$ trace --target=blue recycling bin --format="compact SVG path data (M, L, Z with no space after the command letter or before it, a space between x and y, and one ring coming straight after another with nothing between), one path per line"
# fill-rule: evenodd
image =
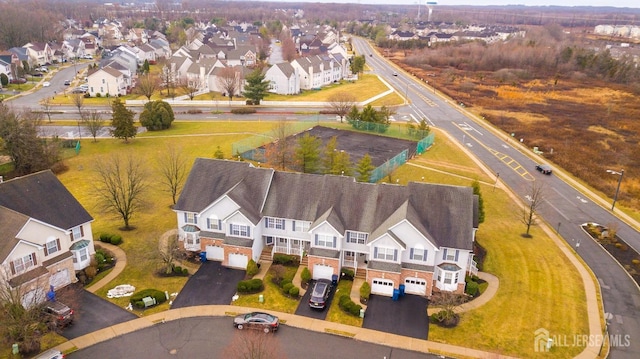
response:
M201 252L200 255L200 261L203 263L207 261L206 252Z
M394 289L393 292L392 300L394 301L398 301L400 293L400 290L398 289Z
M338 275L332 275L332 284L334 287L337 286L338 280Z
M404 296L405 294L405 286L404 284L400 284L399 287L399 294L400 296Z

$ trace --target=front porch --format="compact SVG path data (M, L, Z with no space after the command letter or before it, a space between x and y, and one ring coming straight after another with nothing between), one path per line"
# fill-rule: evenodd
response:
M265 248L271 248L271 259L275 253L280 253L290 255L294 255L299 256L302 260L310 247L310 242L298 239L287 238L281 237L276 237L264 236L265 244Z
M342 268L348 268L353 269L355 276L353 277L365 279L368 259L368 254L364 253L349 251L343 251L341 261L342 259Z

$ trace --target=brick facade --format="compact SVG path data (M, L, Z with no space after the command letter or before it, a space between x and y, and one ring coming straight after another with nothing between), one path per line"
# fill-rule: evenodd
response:
M223 245L224 251L224 259L222 263L223 266L228 266L229 264L229 254L243 254L247 256L250 261L253 257L252 256L252 248L243 247L228 245Z
M407 269L403 269L400 276L402 281L398 284L403 284L406 278L420 278L426 280L426 290L425 294L427 297L431 297L434 285L433 280L433 272L425 272Z
M333 267L333 275L339 275L340 270L340 266L339 259L329 258L318 257L310 255L307 255L308 261L308 266L313 278L313 269L316 264L320 264L329 266Z

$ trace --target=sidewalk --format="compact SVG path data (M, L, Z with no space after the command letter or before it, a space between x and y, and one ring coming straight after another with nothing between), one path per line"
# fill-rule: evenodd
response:
M106 285L117 277L124 269L127 263L127 260L125 252L117 246L113 245L109 243L100 242L96 242L95 245L98 245L112 252L114 255L116 262L114 267L107 275L97 282L86 288L85 288L89 293L94 293Z

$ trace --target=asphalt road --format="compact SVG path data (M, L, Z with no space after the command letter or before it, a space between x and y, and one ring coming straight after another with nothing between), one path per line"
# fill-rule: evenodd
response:
M74 359L91 358L113 359L128 358L152 358L156 359L171 358L233 358L225 350L233 340L235 335L244 335L247 331L239 331L233 328L231 318L219 317L200 317L184 319L163 323L106 341L67 355L66 358ZM279 331L266 338L274 341L266 345L270 348L279 348L282 357L290 358L337 359L369 358L408 359L443 358L440 356L421 353L364 342L342 337L281 325Z
M545 188L544 206L539 213L580 255L595 274L601 287L609 334L631 338L629 345L625 341L611 348L610 358L640 358L640 290L637 285L617 262L589 236L581 230L580 223L593 222L607 225L614 224L618 226L618 235L633 248L640 249L640 234L601 205L593 202L585 195L562 180L556 175L546 176L535 171L534 154L525 155L520 150L520 146L513 146L520 138L517 133L513 138L496 135L483 124L473 120L471 116L467 116L464 109L438 96L432 88L426 86L428 79L416 80L399 71L397 76L392 75L396 70L375 55L366 57L369 66L393 85L399 93L404 93L410 100L410 108L416 118L426 118L429 124L445 131L462 144L496 174L502 182L525 201L530 192L533 181L541 181ZM353 43L359 55L373 53L369 45L362 39L354 38ZM594 170L607 170L594 164ZM526 146L526 138L521 143ZM530 333L532 341L535 333ZM589 333L575 333L580 335Z

